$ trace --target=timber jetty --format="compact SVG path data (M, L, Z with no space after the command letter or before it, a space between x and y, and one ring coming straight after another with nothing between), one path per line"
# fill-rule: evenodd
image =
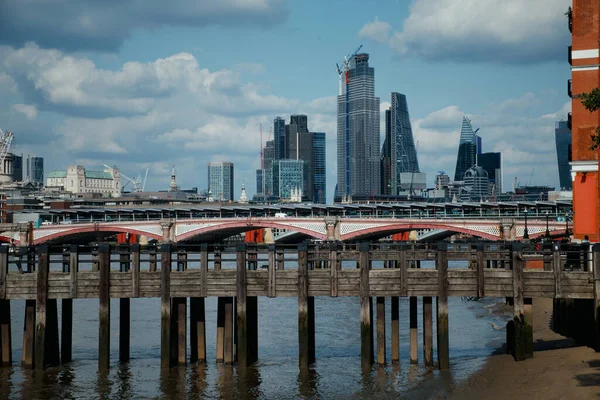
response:
M21 365L38 369L72 361L73 299L99 298L99 370L108 370L110 347L110 298L119 298L119 360L129 361L130 341L130 300L137 298L152 297L161 299L161 367L166 368L189 362L206 362L205 297L217 297L216 357L218 362L247 366L258 360L258 297L298 297L299 366L302 371L315 361L315 297L360 297L361 364L365 368L386 363L386 297L391 299L391 362L399 362L399 297L409 297L410 361L417 363L417 300L422 297L423 359L426 366L433 367L433 298L436 304L437 368L449 369L448 297L505 297L514 306L514 319L507 325L507 348L517 361L533 356L532 298L555 298L554 329L577 331L596 347L600 323L597 312L600 301L600 245L563 248L558 244L549 244L540 249L525 247L520 242L466 243L424 245L401 242L353 243L329 242L305 242L294 246L258 245L240 243L234 246L202 244L194 245L159 244L146 246L97 244L92 246L0 246L0 347L2 365L12 365L10 300L26 300ZM462 260L463 268L449 268L449 261ZM424 260L432 260L434 267L420 267ZM58 302L59 298L62 316L59 336ZM188 358L186 341L189 337L191 353Z

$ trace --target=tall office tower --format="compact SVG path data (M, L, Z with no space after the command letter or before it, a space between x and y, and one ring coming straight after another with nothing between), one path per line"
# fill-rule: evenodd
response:
M486 153L482 153L478 156L477 161L477 165L483 168L487 173L490 186L490 193L493 186L495 189L495 194L499 194L503 193L502 164L502 154L499 152L488 152Z
M230 162L208 162L208 177L209 189L213 198L217 201L234 201L234 164Z
M468 169L476 165L477 153L477 138L476 131L474 131L470 120L465 116L463 118L460 139L454 181L462 181L465 173Z
M482 140L481 136L477 135L476 134L477 150L477 155L483 154L482 153L483 151Z
M345 198L354 195L365 195L369 196L380 193L380 117L379 113L380 99L374 95L374 68L368 66L369 54L362 53L355 56L349 61L349 69L346 74L341 74L339 79L344 79L340 92L337 98L337 157L338 161L337 174L338 194Z
M256 194L259 195L263 195L266 193L265 184L265 170L263 169L257 169L256 172Z
M275 149L275 155L274 159L282 159L286 158L285 152L286 150L286 144L285 140L286 128L285 119L277 116L274 120L274 124L273 133Z
M414 186L414 173L419 173L419 167L406 98L406 96L400 93L393 92L391 95L390 120L390 134L391 144L390 148L391 162L390 164L391 168L390 174L391 180L391 194L395 195L402 190L412 190Z
M592 142L592 135L600 124L600 111L589 112L583 105L580 97L580 93L588 93L600 87L600 76L598 69L600 62L599 44L600 36L600 3L596 1L582 0L572 0L572 10L567 11L568 27L572 34L572 45L568 47L568 60L571 65L572 78L568 80L567 94L571 97L572 119L572 155L571 170L574 175L572 184L573 188L574 238L580 240L587 236L591 242L600 242L600 185L598 185L599 165L599 149L590 149Z
M275 140L270 140L272 141L267 141L266 145L263 149L263 169L256 169L256 193L261 194L268 195L272 193L271 172L272 163L275 157Z
M18 182L22 182L23 180L23 156L13 155L13 181Z
M384 143L382 149L380 162L381 178L380 184L381 190L381 194L386 195L392 194L392 189L391 162L392 158L391 153L391 110L385 110L385 132Z
M291 115L290 120L290 125L297 125L297 131L300 132L308 132L307 117L306 115Z
M571 170L569 165L571 149L571 130L569 127L568 121L559 121L555 123L555 138L557 157L559 177L559 181L561 190L571 190L572 188Z
M30 157L30 182L36 185L42 186L44 182L44 161L42 157Z
M323 132L313 132L313 160L312 171L310 171L313 177L313 196L312 201L315 203L325 204L327 200L326 181L326 134Z
M279 160L274 160L272 167L273 181L273 194L283 200L291 200L298 192L300 197L304 197L302 191L304 182L305 182L308 171L303 160L283 159Z

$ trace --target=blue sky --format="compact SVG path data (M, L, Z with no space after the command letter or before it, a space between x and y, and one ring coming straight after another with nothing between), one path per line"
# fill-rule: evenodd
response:
M16 132L14 151L45 156L47 170L64 168L75 163L98 169L104 164L115 164L127 175L134 176L150 167L147 189L168 189L171 165L175 165L180 186L206 188L208 161L225 160L235 162L236 197L243 179L250 195L255 192L254 170L259 166L259 123L263 123L265 141L274 116L306 113L310 129L328 134L328 199L332 197L335 184L335 98L338 86L335 64L361 44L376 72L376 92L385 108L392 90L406 93L421 165L430 186L438 169L453 175L462 116L469 116L483 138L485 151L502 151L504 156L504 187L510 188L514 177L523 184L559 185L553 137L554 121L565 117L570 108L565 86L570 74L566 51L570 41L565 14L570 0L482 0L348 1L223 0L218 2L193 0L170 1L168 7L160 0L139 1L7 0L0 5L0 94L0 127Z

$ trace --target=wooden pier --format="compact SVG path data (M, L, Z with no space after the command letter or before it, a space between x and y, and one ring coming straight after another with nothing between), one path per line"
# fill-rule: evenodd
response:
M72 361L72 331L74 299L95 298L99 299L99 370L108 371L110 348L110 298L119 298L119 361L128 362L131 335L130 322L130 299L152 297L161 298L161 366L165 368L189 362L207 362L205 297L217 297L216 357L218 362L246 367L258 360L258 297L298 297L299 368L306 371L315 360L315 297L360 297L360 315L356 316L361 335L361 365L368 370L374 362L386 364L386 296L391 299L391 363L399 362L399 318L408 318L410 330L410 362L417 363L418 296L422 298L423 363L433 368L433 300L435 296L437 361L439 369L449 369L448 297L494 297L511 299L514 309L514 318L507 328L507 348L517 361L533 356L532 298L555 298L554 322L556 331L587 329L581 339L598 349L600 332L600 245L565 251L557 245L541 250L515 243L490 243L418 245L401 242L344 244L340 242L300 243L297 247L243 244L229 246L201 244L184 246L166 243L155 246L124 245L8 247L0 245L0 355L2 365L12 365L10 300L26 300L21 365L39 369ZM409 297L409 316L399 316L399 297ZM464 268L449 268L449 261L464 260ZM62 313L60 338L58 332L58 299ZM527 268L536 262L542 263L543 268ZM191 351L188 358L186 341L189 337ZM434 267L424 267L428 259Z

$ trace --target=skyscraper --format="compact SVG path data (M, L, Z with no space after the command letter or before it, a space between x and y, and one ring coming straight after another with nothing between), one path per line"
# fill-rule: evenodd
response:
M477 165L483 168L487 173L489 181L489 184L495 186L495 193L499 194L503 193L502 174L502 153L498 152L489 152L485 153L478 155L477 161Z
M208 177L209 189L212 196L217 201L234 201L234 164L230 162L208 162Z
M306 164L303 160L282 159L280 160L275 160L272 165L273 183L273 187L274 195L283 200L291 200L293 195L299 192L301 197L303 196L302 192L303 184L305 181L308 170L305 168Z
M572 188L571 169L569 164L570 160L571 146L571 130L568 125L568 121L559 121L555 123L555 138L557 157L560 188L563 190L571 190Z
M30 157L28 164L28 171L30 171L29 179L33 184L37 185L42 186L44 182L44 161L42 157Z
M13 155L13 181L18 182L22 182L23 180L23 156Z
M403 187L410 186L412 182L403 182L402 177L409 177L414 178L413 173L420 173L417 156L407 104L406 96L400 93L393 92L391 96L390 119L391 131L390 135L391 143L390 149L391 161L390 165L391 169L390 173L391 181L391 193L395 195ZM411 173L410 175L404 173Z
M468 169L476 165L477 153L477 131L474 131L470 120L465 116L463 118L460 139L457 160L455 172L454 181L462 181L465 173Z
M369 54L361 53L350 59L348 72L339 76L345 80L341 86L341 91L337 98L337 157L338 161L337 174L338 194L344 197L355 195L371 195L380 193L380 133L379 110L380 100L374 95L374 68L368 66Z
M385 132L384 143L382 148L380 166L381 173L380 180L381 194L386 195L392 194L391 186L392 188L391 161L392 160L391 153L391 110L385 110Z
M326 187L326 134L323 132L313 132L313 164L312 168L313 182L313 197L312 201L315 203L326 203L327 196Z
M286 158L285 152L286 146L285 140L286 128L285 119L277 116L274 120L274 126L273 130L275 149L275 155L274 159L282 159Z

